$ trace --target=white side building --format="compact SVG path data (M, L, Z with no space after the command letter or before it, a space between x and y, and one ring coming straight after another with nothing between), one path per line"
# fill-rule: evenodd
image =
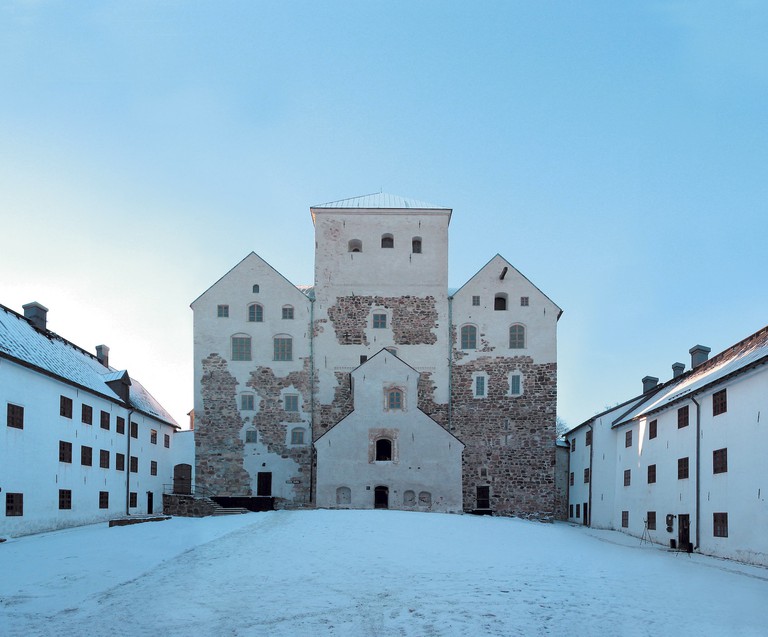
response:
M47 329L47 309L38 303L24 305L24 317L0 305L0 494L4 507L0 520L0 537L15 536L108 520L127 514L160 513L164 489L173 482L174 434L180 427L142 385L125 372L109 367L107 346L98 346L94 356Z
M597 527L616 529L663 544L768 566L768 536L763 532L768 524L768 467L760 450L765 417L768 412L768 326L708 360L709 349L698 345L690 350L692 370L683 373L683 364L675 363L672 380L658 386L655 378L646 377L643 395L594 418L568 432L567 439L574 448L571 454L571 473L592 469L588 492L582 485L572 485L568 503L574 507L587 501L590 514L586 521ZM592 440L588 453L578 452L590 431ZM571 521L585 521L583 517L571 516Z

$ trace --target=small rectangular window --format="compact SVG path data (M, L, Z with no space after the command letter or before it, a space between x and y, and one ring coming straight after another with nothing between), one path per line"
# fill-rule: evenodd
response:
M288 337L276 337L274 340L274 361L289 361L293 360L292 355L292 338Z
M649 439L653 439L657 437L657 420L655 419L649 422Z
M124 435L125 431L125 419L121 417L117 417L116 420L116 433L119 434Z
M164 447L166 448L170 448L170 435L168 434L164 434Z
M570 472L569 477L569 482L570 486L574 486L575 480L574 472Z
M656 464L648 465L647 472L647 481L649 484L656 483Z
M59 462L72 463L72 442L60 441L59 444Z
M628 448L632 446L632 430L628 430L625 434L625 447Z
M713 533L714 537L728 537L728 516L727 512L717 512L713 514Z
M622 511L622 523L621 521L622 528L628 528L629 524L629 511Z
M59 510L70 510L72 507L72 494L71 490L59 489Z
M380 329L386 328L387 318L386 314L373 314L373 328Z
M291 444L304 444L304 433L303 429L293 429L291 433Z
M575 451L576 447L576 441L574 437L570 442L570 451L573 452Z
M485 485L481 485L476 487L476 493L477 509L490 509L490 487Z
M7 426L12 428L23 429L24 417L24 407L9 403L7 404Z
M242 394L241 397L241 409L245 411L254 411L254 394Z
M687 457L678 459L678 479L689 479L689 459L690 458Z
M291 306L286 306L282 308L282 318L290 320L290 319L294 319L294 308Z
M129 507L132 508L136 508L137 506L137 493L135 492L130 492L129 495Z
M360 364L367 362L368 358L368 356L366 355L360 355Z
M648 530L656 530L657 526L656 525L656 512L654 511L647 512L647 517L646 521Z
M580 518L581 516L581 506L580 504L576 504L576 518Z
M102 429L109 430L110 428L110 413L102 410L100 413L100 426Z
M133 421L130 424L130 437L136 439L138 439L138 423L137 423Z
M245 442L248 443L256 443L258 440L258 435L256 430L246 430Z
M109 492L105 491L99 491L99 509L109 509Z
M589 483L590 477L590 470L589 468L585 468L584 471L584 483Z
M592 442L592 430L588 429L585 434L585 446L591 446Z
M138 457L132 456L130 458L130 472L133 473L138 473Z
M299 399L298 395L284 395L284 407L285 411L290 412L299 412Z
M118 471L125 471L125 455L121 453L116 453L115 458L115 469Z
M713 402L713 416L719 415L727 411L727 398L726 389L724 389L714 393L712 398Z
M476 296L472 296L472 306L479 306L480 304L480 296L478 295L474 295Z
M81 413L81 421L85 424L92 425L93 415L93 410L91 406L84 404L83 403Z
M677 413L678 421L678 428L683 428L689 426L689 408L686 404L686 406L679 408Z
M631 482L631 471L630 469L626 469L625 471L624 469L624 486L630 486Z
M72 399L65 396L60 396L60 416L71 419L73 412L73 403Z
M155 476L159 475L158 474L158 468L157 461L152 460L154 461L150 461L150 475Z
M229 317L229 306L227 305L218 305L217 308L217 317L221 318L225 318Z
M92 447L82 445L81 448L81 465L86 466L92 466Z
M110 465L110 452L107 450L100 450L100 468L108 469Z
M247 336L233 336L231 340L232 350L232 361L249 361L252 359L251 352L251 338Z
M523 297L520 297L520 305L524 307L530 306L529 305L529 297L525 296L521 296Z
M510 394L513 396L518 396L522 394L521 385L521 374L512 374L510 377Z
M150 432L150 443L156 445L157 443L158 434L157 430L151 429Z
M716 474L723 473L727 472L728 468L727 459L727 448L717 450L713 451L713 473Z
M23 493L6 493L6 516L10 517L23 516Z
M572 518L574 517L574 506L575 505L571 504L569 506L569 517Z
M475 379L475 397L485 397L485 376L477 376Z

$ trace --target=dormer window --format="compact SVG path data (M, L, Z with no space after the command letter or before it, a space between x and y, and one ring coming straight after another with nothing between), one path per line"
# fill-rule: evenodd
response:
M422 253L422 241L421 237L414 237L412 240L412 253Z
M356 252L358 253L362 252L362 241L358 239L353 239L348 242L348 252Z
M392 234L384 234L381 238L381 248L394 248L394 239Z
M502 311L507 310L507 295L503 293L498 293L500 294L496 294L494 301L494 310L498 311Z

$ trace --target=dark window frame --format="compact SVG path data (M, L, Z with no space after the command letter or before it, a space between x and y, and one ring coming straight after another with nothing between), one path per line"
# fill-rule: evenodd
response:
M100 449L99 464L100 468L106 469L110 469L110 454L109 450Z
M72 491L69 489L59 489L59 510L72 510Z
M7 426L16 429L24 429L24 407L10 402L7 405Z
M81 445L81 455L80 462L81 466L92 466L93 460L93 448L89 446L85 445Z
M658 424L657 419L655 419L650 421L649 426L649 439L654 439L657 437L658 433Z
M99 491L99 509L109 509L109 491Z
M652 484L656 483L657 477L657 464L652 464L647 466L647 483Z
M679 408L677 412L677 423L678 429L684 428L689 426L689 405L684 406Z
M629 448L632 447L633 438L632 434L632 430L630 429L625 432L625 448Z
M647 511L647 526L648 530L656 530L657 528L656 511Z
M625 487L631 486L631 469L625 469L624 472L624 483L623 483Z
M116 418L116 433L122 435L126 434L125 433L125 418L119 416L117 417Z
M713 474L727 473L728 467L727 448L723 448L721 449L713 450Z
M109 412L101 410L100 415L100 428L107 430L111 429L110 428L110 424L111 416Z
M6 492L6 504L5 513L6 517L23 517L23 493L13 492Z
M713 536L717 537L728 538L728 512L713 512Z
M73 415L73 399L66 396L60 395L60 416L70 419L72 419Z
M81 421L83 424L92 425L93 423L93 407L84 403L81 406Z
M689 457L678 458L678 480L685 479L689 479Z
M72 459L73 443L66 441L59 441L59 462L67 463L72 464Z
M724 389L714 392L712 396L713 417L727 412L727 390L725 387Z

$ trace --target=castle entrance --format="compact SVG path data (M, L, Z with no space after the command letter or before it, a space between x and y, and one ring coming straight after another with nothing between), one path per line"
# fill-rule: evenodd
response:
M388 509L389 490L387 486L376 486L374 492L374 508L379 509Z

